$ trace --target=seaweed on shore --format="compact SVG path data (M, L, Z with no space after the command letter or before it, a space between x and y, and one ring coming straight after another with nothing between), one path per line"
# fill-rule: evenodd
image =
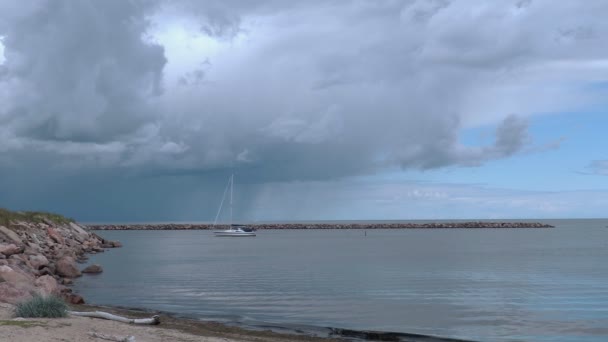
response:
M475 341L450 338L439 337L435 336L407 333L390 332L376 331L358 330L335 328L331 328L331 337L353 338L362 340L373 341L409 342L473 342Z

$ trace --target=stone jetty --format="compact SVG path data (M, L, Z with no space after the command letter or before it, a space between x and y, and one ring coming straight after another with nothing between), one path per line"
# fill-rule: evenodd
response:
M30 298L35 295L56 295L62 297L69 303L79 304L84 302L83 298L73 293L70 287L73 279L82 275L82 271L79 265L87 260L87 254L103 253L107 248L121 247L119 242L104 240L86 227L75 222L55 214L27 212L23 213L0 209L0 302L14 304ZM97 266L93 271L101 271L101 267ZM87 267L86 272L92 272Z
M503 222L481 221L473 221L469 222L451 222L417 223L408 222L402 223L260 223L248 224L248 226L259 230L272 230L289 229L294 230L345 229L472 229L495 228L554 228L554 226L538 222ZM163 224L104 224L86 225L90 230L202 230L223 229L227 226L207 224L165 223Z

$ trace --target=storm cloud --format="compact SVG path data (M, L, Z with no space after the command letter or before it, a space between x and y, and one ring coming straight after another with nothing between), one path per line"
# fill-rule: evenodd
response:
M608 78L608 25L598 13L608 13L608 4L603 1L505 1L491 4L480 1L287 1L51 1L18 2L0 3L0 33L3 55L0 66L0 173L5 184L38 177L43 168L45 177L79 180L89 185L125 177L123 191L150 178L189 179L188 184L214 184L234 169L242 183L256 184L299 181L324 181L382 172L392 168L423 170L452 167L473 167L518 154L541 144L528 131L531 116L588 107L606 102L605 96L588 88ZM480 127L492 127L494 138L485 145L468 145L461 140L463 132Z

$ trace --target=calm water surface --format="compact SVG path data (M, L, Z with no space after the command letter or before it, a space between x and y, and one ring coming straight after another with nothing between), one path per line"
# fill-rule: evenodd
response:
M156 309L202 317L262 321L283 324L297 324L406 332L491 341L608 341L608 220L561 220L547 221L558 226L554 229L422 230L368 230L366 237L361 230L259 231L257 238L217 238L207 231L102 231L101 236L122 241L125 247L93 256L91 262L103 264L104 274L81 277L74 288L92 303Z

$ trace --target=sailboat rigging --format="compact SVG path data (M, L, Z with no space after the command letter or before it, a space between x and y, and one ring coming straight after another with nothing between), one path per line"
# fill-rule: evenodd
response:
M225 230L214 231L214 235L220 237L252 237L256 236L256 235L253 229L248 227L245 225L233 224L233 203L234 181L234 174L232 174L229 179L228 185L225 190L214 222L214 226L216 225L229 187L230 189L230 208L229 229Z

